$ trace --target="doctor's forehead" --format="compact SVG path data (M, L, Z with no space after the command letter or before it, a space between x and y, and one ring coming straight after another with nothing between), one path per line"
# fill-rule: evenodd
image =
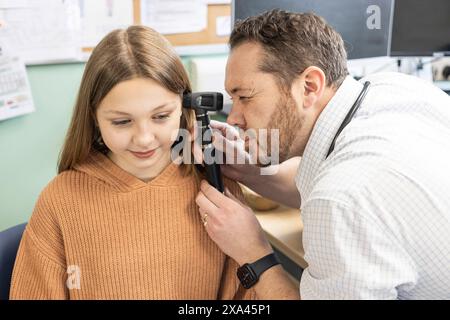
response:
M260 45L252 43L246 43L238 46L231 51L227 62L225 78L225 87L230 93L232 90L245 88L250 89L260 73L259 67L263 57Z
M232 95L235 94L244 94L253 91L255 86L255 76L247 73L246 75L241 77L238 75L234 76L227 76L225 80L225 89L228 93Z
M264 56L262 47L258 44L252 43L244 43L232 49L228 58L227 65L227 74L239 73L240 71L245 72L256 72L260 69L258 67L262 62Z

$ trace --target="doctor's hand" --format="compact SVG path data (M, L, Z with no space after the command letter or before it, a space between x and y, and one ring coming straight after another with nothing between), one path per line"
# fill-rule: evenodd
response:
M219 192L205 181L201 182L201 190L196 198L196 202L199 207L200 214L206 230L210 237L224 253L232 258L240 265L247 263L251 263L274 251L265 237L262 229L252 210L238 199L226 188L225 195Z
M239 132L236 128L226 123L213 120L210 121L210 126L213 130L213 144L216 149L224 154L224 164L220 166L222 173L229 178L249 186L254 180L260 178L260 168L256 165L257 161L256 160L257 150L246 150L246 142L240 137ZM250 147L256 146L256 144L250 144Z

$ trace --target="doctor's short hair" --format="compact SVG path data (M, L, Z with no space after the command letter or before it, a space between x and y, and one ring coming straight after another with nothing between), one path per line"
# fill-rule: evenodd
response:
M288 89L297 76L310 66L316 66L323 70L326 76L327 86L336 88L340 86L348 74L347 65L347 55L342 37L322 18L312 13L296 13L275 9L261 14L237 21L230 36L229 44L231 50L245 43L257 43L261 45L264 51L264 57L258 66L262 72L272 74L276 77L279 85L282 89Z
M153 80L168 90L179 95L181 104L183 92L191 92L191 85L186 71L179 57L167 39L153 29L143 26L131 26L126 29L115 30L106 35L94 49L86 65L79 90L72 117L58 163L58 173L74 168L78 164L85 160L91 151L96 150L106 154L108 150L102 139L97 125L96 112L101 102L114 87L121 82L137 78L144 78ZM182 108L182 114L179 128L190 130L194 127L195 116L192 110ZM194 169L193 164L182 164L185 174L191 173Z

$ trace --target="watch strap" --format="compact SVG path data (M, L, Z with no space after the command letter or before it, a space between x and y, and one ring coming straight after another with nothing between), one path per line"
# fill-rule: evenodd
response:
M259 278L262 273L267 270L273 266L281 263L275 253L271 253L254 262L250 264L249 265L255 273L258 278Z

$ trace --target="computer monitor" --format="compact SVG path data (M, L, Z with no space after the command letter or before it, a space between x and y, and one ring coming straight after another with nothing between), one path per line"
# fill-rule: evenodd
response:
M393 0L234 0L232 4L232 23L238 20L253 16L272 9L278 9L296 12L313 12L322 17L341 34L344 40L349 59L353 59L386 56L388 55L391 17L393 6ZM371 23L373 19L377 19L375 26Z
M431 56L436 53L441 53L445 55L450 55L450 0L396 0L394 10L392 30L392 36L390 56Z

